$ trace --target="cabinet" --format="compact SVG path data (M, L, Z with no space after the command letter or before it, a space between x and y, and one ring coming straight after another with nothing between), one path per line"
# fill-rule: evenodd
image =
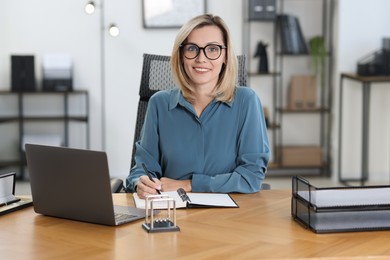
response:
M30 136L41 137L40 141L46 137L55 136L54 140L60 140L60 145L65 146L71 145L71 140L78 139L76 144L72 144L72 146L82 146L89 149L89 96L87 91L81 90L77 91L57 92L22 92L0 91L0 133L1 137L0 144L0 169L17 167L17 178L24 178L24 170L26 163L23 144L26 136ZM53 142L53 137L49 139Z
M331 119L332 79L332 28L333 0L245 0L243 6L243 54L246 55L249 80L249 84L258 94L269 112L268 125L270 141L272 152L269 171L276 174L287 175L330 175L331 165L330 147ZM296 17L299 23L308 52L296 54L286 53L285 48L285 39L282 43L280 20L285 15ZM305 78L311 78L313 82L310 95L313 101L310 106L294 107L290 105L293 96L292 85L303 84L297 79L301 76ZM312 50L309 46L309 40L319 36L324 42L326 53L320 63L322 67L322 73L314 76L314 65L311 54ZM250 14L255 2L269 4L275 2L275 14L272 19L268 16L263 19ZM259 60L255 55L260 41L267 46L268 62L268 72L258 72ZM308 88L300 88L304 96L309 94Z

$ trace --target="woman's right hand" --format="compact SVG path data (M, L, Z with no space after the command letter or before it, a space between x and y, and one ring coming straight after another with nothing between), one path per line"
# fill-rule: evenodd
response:
M155 178L153 178L154 182L149 179L148 176L144 175L140 177L138 182L136 186L137 188L137 194L139 198L144 199L148 196L151 195L156 195L158 194L157 190L161 190L161 183L159 179Z

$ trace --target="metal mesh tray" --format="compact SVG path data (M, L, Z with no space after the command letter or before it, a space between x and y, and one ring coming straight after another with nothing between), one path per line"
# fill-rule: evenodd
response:
M293 218L307 228L317 233L345 232L377 230L390 230L390 186L373 186L351 187L319 188L313 186L306 180L300 177L295 176L292 180L292 194L291 213Z

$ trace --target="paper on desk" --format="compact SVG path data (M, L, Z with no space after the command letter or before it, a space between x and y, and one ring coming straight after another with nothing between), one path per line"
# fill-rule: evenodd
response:
M174 199L176 204L176 208L185 208L186 206L186 202L182 200L176 191L171 191L169 192L162 192L162 195L168 195L169 197ZM137 193L133 193L133 197L135 204L136 207L139 208L145 209L146 204L146 200L138 197ZM163 209L167 208L167 202L163 201L157 201L153 203L154 209ZM149 204L148 208L151 208Z
M14 176L12 175L7 174L3 176L1 176L0 181L0 204L6 203L15 199L14 194L13 196L14 182Z
M390 205L390 188L374 188L372 189L333 189L309 191L299 191L298 195L318 207L350 206L357 206L380 205ZM309 194L311 196L309 199Z
M213 194L207 193L187 193L191 201L191 204L208 206L217 207L237 207L237 205L231 198L228 194L224 194L214 193Z

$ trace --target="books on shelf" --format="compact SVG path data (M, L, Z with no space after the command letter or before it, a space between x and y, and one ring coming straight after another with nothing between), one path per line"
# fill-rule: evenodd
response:
M277 21L281 40L281 52L284 54L308 54L308 48L302 30L300 26L299 20L296 16L285 14L281 15L278 15Z

